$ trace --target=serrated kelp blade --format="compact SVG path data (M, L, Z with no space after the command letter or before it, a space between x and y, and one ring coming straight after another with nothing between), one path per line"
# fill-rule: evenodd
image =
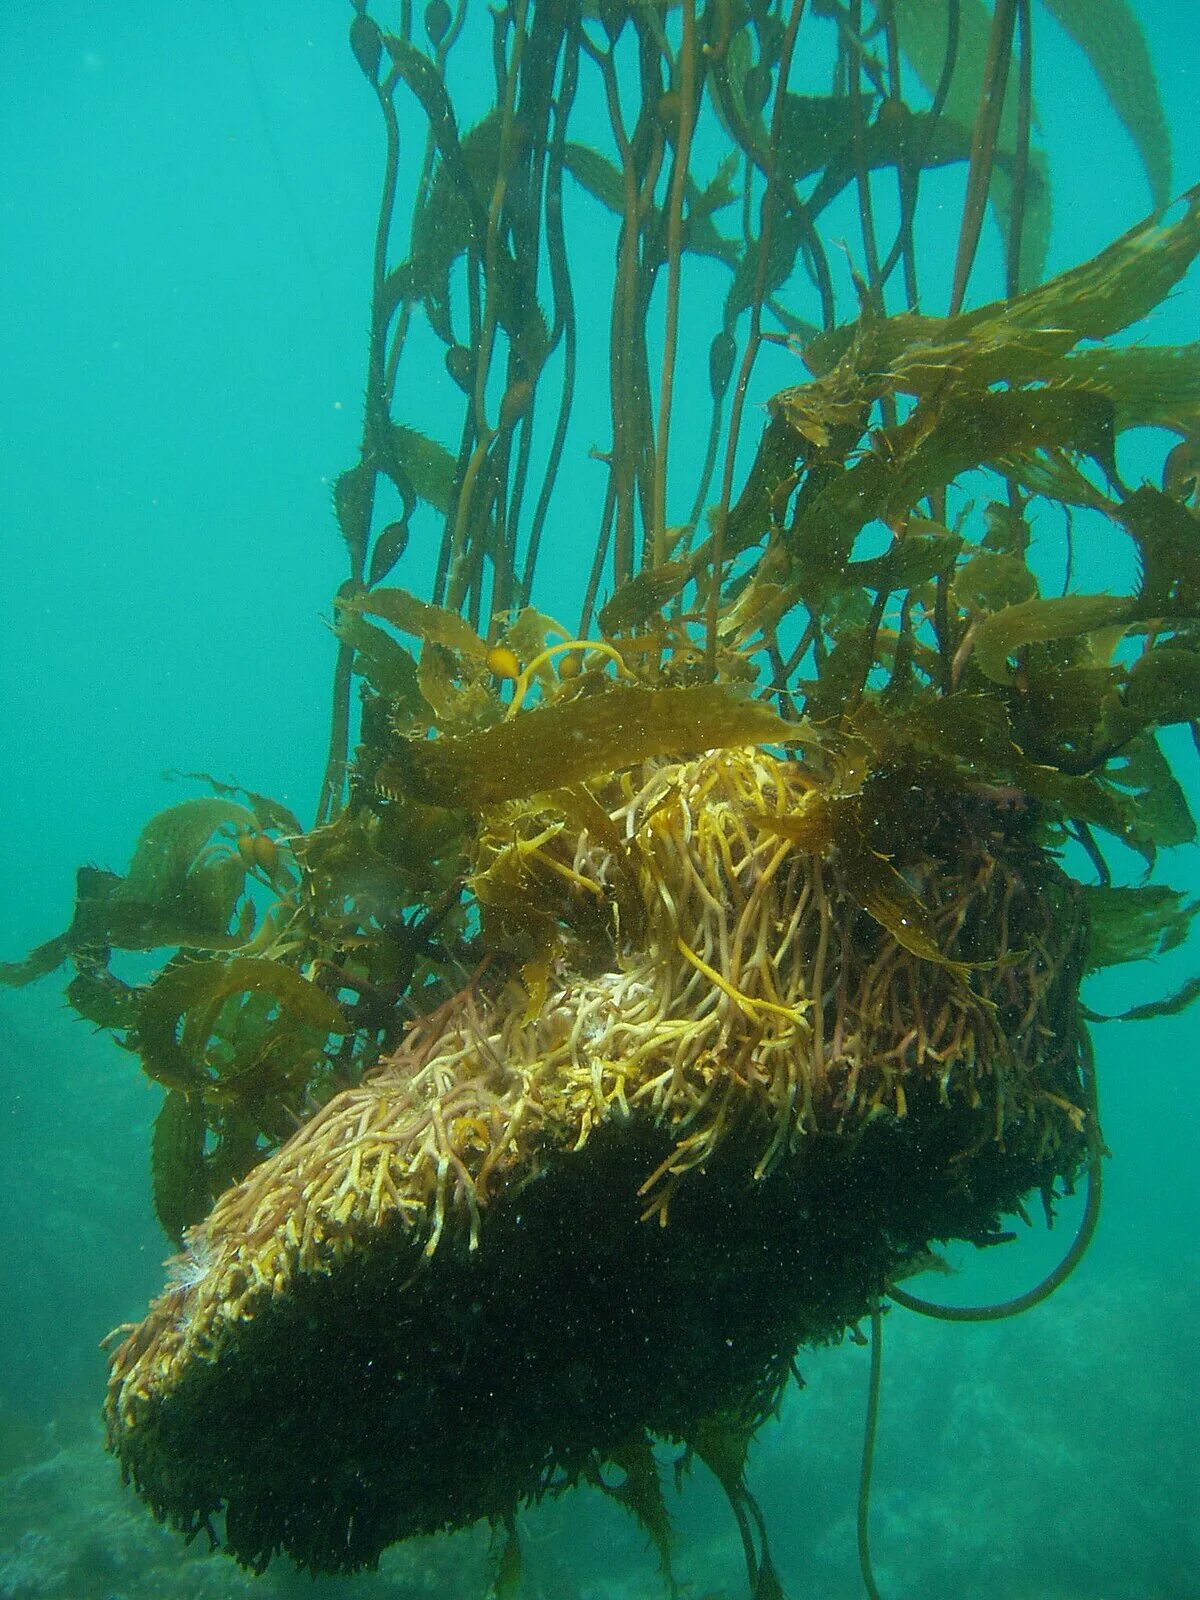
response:
M1146 729L1124 745L1118 755L1105 767L1097 782L1117 800L1124 813L1125 824L1122 838L1152 861L1155 850L1192 843L1196 837L1196 825L1187 796L1163 750L1153 729Z
M959 319L959 332L965 336L977 333L990 322L1000 323L999 334L1032 327L1055 328L1074 335L1074 340L1102 340L1142 319L1168 295L1200 251L1200 189L1200 185L1186 192L1177 203L1179 214L1171 221L1160 210L1152 213L1091 259L1060 274L1015 299L984 307Z
M998 684L1011 684L1015 675L1008 658L1032 643L1044 643L1072 637L1110 626L1128 616L1130 605L1129 599L1104 595L1071 595L1058 597L1032 599L1007 607L985 618L975 636L974 659L986 677Z
M563 148L563 163L566 169L589 194L616 215L622 215L624 208L624 183L621 171L607 158L590 146L573 141L565 141Z
M1063 373L1068 384L1102 393L1112 401L1116 428L1157 425L1186 435L1200 429L1200 342L1173 346L1139 346L1087 349L1070 354L1046 380L1054 381Z
M253 810L218 795L188 800L157 814L141 831L127 877L106 888L102 900L90 903L90 928L80 918L86 907L81 896L72 930L79 944L85 943L88 932L103 933L103 942L125 949L151 949L175 945L193 948L232 949L242 942L242 934L229 928L245 883L246 867L232 849L232 836L225 846L220 829L256 832L257 819Z
M1137 602L1139 616L1180 615L1193 618L1200 613L1200 517L1173 498L1145 484L1112 508L1112 516L1124 525L1137 544L1142 575Z
M123 887L116 892L125 899L149 901L167 895L176 890L213 834L223 825L254 830L257 820L251 810L233 801L217 796L186 800L157 814L144 827L139 837Z
M795 519L785 538L797 562L797 579L806 594L844 587L848 560L858 532L875 518L892 525L912 511L924 497L944 488L962 473L984 466L1020 478L1028 465L1031 475L1042 474L1053 453L1067 451L1092 455L1111 471L1111 407L1103 396L1085 391L1012 389L981 393L953 388L922 403L902 424L874 432L871 444L849 468L812 479L797 499Z
M1089 924L1088 970L1095 970L1131 961L1156 958L1183 943L1200 903L1163 884L1127 886L1085 885L1081 890Z
M411 427L393 423L389 426L386 437L387 447L406 476L415 494L442 514L448 512L452 502L457 460L446 447Z
M162 775L171 779L186 779L207 785L216 795L229 799L239 798L251 808L261 830L274 829L286 834L298 834L303 831L301 823L291 810L269 796L257 792L235 782L221 780L202 770L193 771L170 769Z
M365 557L374 500L375 478L374 470L368 463L361 461L336 477L333 486L333 502L336 519L350 556L353 570L359 570Z
M664 1575L673 1591L675 1586L671 1579L671 1526L651 1439L644 1432L611 1451L610 1459L624 1474L623 1481L614 1487L608 1485L598 1473L595 1481L614 1499L633 1515L654 1546Z
M417 662L390 634L366 621L359 613L340 607L335 628L338 636L355 650L354 670L378 693L387 697L393 716L416 718L431 713L419 690Z
M1096 388L1117 388L1125 371L1135 396L1139 374L1134 351L1088 351L1063 359L1081 340L1099 341L1142 319L1170 293L1200 251L1200 186L1183 195L1173 221L1156 211L1097 255L1021 295L942 319L904 314L835 331L815 358L825 377L818 383L783 392L774 403L806 437L814 437L813 415L842 422L850 399L874 398L895 389L920 396L934 394L950 378L979 387L999 383L1069 383L1094 379ZM1181 347L1174 373L1167 353L1150 346L1146 351L1145 378L1160 370L1175 404L1189 407L1197 362L1190 345Z
M210 1205L204 1162L204 1153L207 1124L200 1104L178 1090L170 1090L165 1098L154 1123L151 1145L151 1170L153 1203L160 1223L168 1237L177 1245L181 1244L184 1229L202 1220Z
M602 633L608 638L632 628L643 627L659 615L664 606L680 592L692 576L693 563L689 561L670 561L646 568L618 587L600 611L598 620Z
M29 952L22 960L13 962L0 962L0 982L9 987L23 987L56 970L70 956L73 946L71 935L67 932L42 943Z
M236 875L243 873L235 859L206 885L201 879L199 897L189 896L186 864L192 859L185 856L185 868L178 879L168 880L157 898L143 899L129 895L127 881L113 873L87 866L77 869L75 909L70 926L61 934L37 946L21 962L0 962L0 983L18 988L50 973L70 957L86 955L90 958L107 949L144 950L174 947L231 951L241 945L246 937L241 930L226 931L233 910L231 889ZM215 897L219 904L216 922L212 912L214 896L203 891L219 886L225 880L224 892ZM229 910L223 924L218 920Z
M619 771L654 757L677 756L722 747L799 741L811 735L804 724L785 722L763 702L749 700L717 684L665 689L617 688L591 699L547 704L488 729L456 737L400 741L379 777L385 786L433 804L477 810L581 782L598 774Z
M849 563L846 569L847 581L861 585L878 593L890 594L924 584L941 575L951 573L964 544L962 537L928 523L929 532L920 532L915 518L905 537L896 540L883 555Z
M449 276L454 263L467 251L479 216L478 187L488 193L493 182L499 154L499 119L492 116L466 132L456 153L448 157L443 149L432 179L413 216L411 256L390 274L385 287L385 301L420 298L444 301L449 292ZM451 128L443 119L441 138L452 141ZM440 101L433 90L426 110Z
M432 708L437 725L447 734L469 732L481 727L490 726L501 717L501 708L481 659L464 662L454 651L430 641L422 651L418 667L418 687L425 702Z
M1200 653L1193 649L1174 648L1166 645L1148 649L1132 664L1124 696L1124 711L1135 728L1200 721Z
M77 1015L99 1028L115 1031L135 1029L140 998L140 990L118 978L101 963L80 958L79 970L66 988L66 998Z
M206 960L173 967L159 975L143 996L138 1022L141 1053L147 1074L171 1088L197 1092L208 1084L208 1073L202 1053L218 1013L231 996L242 994L269 994L288 1015L290 1021L310 1027L319 1035L347 1033L349 1026L335 1001L295 971L275 961L258 957L235 957L227 961Z
M1088 1013L1091 1021L1140 1021L1178 1014L1193 1004L1200 995L1200 975L1190 979L1177 990L1159 1000L1136 1005L1116 1014Z
M384 587L338 599L338 607L350 611L379 617L401 631L445 647L465 657L484 658L488 647L465 619L455 612L426 602L402 588Z

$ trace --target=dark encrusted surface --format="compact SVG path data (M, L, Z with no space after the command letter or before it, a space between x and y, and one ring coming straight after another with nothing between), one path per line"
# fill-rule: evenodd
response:
M246 1325L215 1365L194 1364L180 1389L114 1442L124 1466L159 1515L189 1530L211 1522L240 1561L261 1567L279 1550L316 1571L361 1568L397 1539L500 1515L566 1481L643 1431L686 1441L703 1419L732 1410L760 1415L771 1409L798 1346L837 1338L864 1314L891 1275L931 1239L985 1237L1024 1194L1074 1172L1083 1144L1047 1162L988 1141L967 1160L952 1160L977 1138L981 1115L916 1104L903 1121L879 1117L856 1140L806 1138L791 1163L756 1182L746 1148L731 1139L707 1171L691 1176L672 1201L668 1227L640 1222L639 1184L668 1151L666 1135L648 1122L609 1123L577 1154L557 1156L538 1180L489 1208L477 1253L449 1239L422 1265L410 1240L395 1229L327 1277L301 1278L287 1297Z

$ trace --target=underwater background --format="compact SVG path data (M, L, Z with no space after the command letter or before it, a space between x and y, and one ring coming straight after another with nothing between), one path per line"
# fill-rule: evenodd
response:
M328 0L261 6L217 0L202 8L68 0L52 9L7 5L0 12L0 327L3 331L0 682L0 956L13 959L66 924L79 862L122 868L145 817L195 789L170 773L202 770L267 792L308 818L320 783L334 642L326 622L344 562L330 507L330 483L356 453L380 142L374 113L345 45L349 8ZM1200 1012L1095 1030L1108 1165L1101 1231L1081 1268L1047 1306L991 1328L934 1324L893 1309L885 1320L884 1391L873 1491L872 1548L882 1594L998 1600L1187 1600L1200 1595L1197 1166ZM231 1595L474 1596L485 1591L487 1531L392 1550L375 1576L319 1581L278 1568L257 1580L158 1529L101 1449L102 1334L144 1311L169 1250L150 1207L146 1145L160 1095L130 1057L70 1015L52 978L0 998L0 1599ZM749 1471L788 1596L858 1596L854 1511L869 1355L851 1343L800 1355L805 1383L753 1447ZM1055 188L1049 272L1086 259L1151 208L1137 157L1072 47L1039 11L1037 100ZM637 1527L583 1489L522 1518L528 1597L606 1600L659 1594L655 1558ZM1193 0L1137 0L1172 130L1176 191L1200 176L1200 15ZM745 1588L736 1530L716 1487L695 1473L673 1501L684 1594L737 1596ZM1079 1199L1063 1203L1053 1235L1038 1221L1004 1250L952 1252L959 1273L920 1291L969 1303L1000 1299L1037 1281L1063 1251ZM590 552L599 469L579 461L555 498L552 551L535 601L573 615ZM1157 998L1200 968L1192 945L1090 982L1086 1000L1101 1012ZM1200 288L1195 271L1149 324L1154 342L1187 341L1200 334ZM1183 737L1171 745L1193 800L1200 799L1197 753ZM416 421L432 428L441 374L411 404ZM1171 873L1200 892L1200 852L1189 846ZM403 580L418 590L429 576L410 552ZM1086 584L1100 590L1120 579L1095 565Z

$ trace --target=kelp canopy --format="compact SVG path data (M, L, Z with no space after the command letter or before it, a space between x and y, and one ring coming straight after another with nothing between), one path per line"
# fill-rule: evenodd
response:
M1084 973L1179 943L1195 907L1167 884L1122 881L1195 833L1160 733L1200 718L1199 346L1154 347L1138 329L1200 253L1200 192L1170 203L1169 152L1145 45L1125 5L938 0L458 5L382 21L356 4L349 40L385 128L362 448L334 494L350 572L334 603L338 646L328 767L314 827L257 793L217 783L148 823L126 875L82 868L71 926L2 975L22 983L71 962L70 1003L133 1050L166 1092L151 1151L156 1208L182 1254L170 1287L115 1353L107 1419L113 1448L157 1512L194 1531L222 1512L227 1545L255 1566L281 1550L318 1571L369 1565L390 1540L486 1517L509 1524L520 1503L619 1466L623 1497L667 1549L650 1437L672 1441L716 1470L736 1509L755 1595L781 1594L742 1471L747 1439L776 1405L796 1349L871 1318L936 1239L992 1240L1024 1196L1090 1180L1076 1260L1095 1221L1102 1144L1079 983ZM1046 12L1078 39L1142 157L1157 209L1094 259L1042 283L1052 172L1033 141L1033 38ZM562 490L581 455L576 390L600 348L611 424L597 457L593 556L577 625L540 611L581 534ZM947 303L923 292L939 266L922 199L936 169L958 169L963 201ZM1075 550L1103 533L1128 540L1132 582L1097 594L1076 582ZM796 381L773 397L755 449L745 413L766 344L794 349ZM1002 239L1004 299L965 308L989 207ZM436 348L459 401L453 429L430 428L419 389ZM1126 432L1151 427L1161 442L1157 482L1127 482ZM167 953L148 982L122 976L125 951ZM850 217L859 235L849 275L830 250ZM599 296L596 239L612 245Z

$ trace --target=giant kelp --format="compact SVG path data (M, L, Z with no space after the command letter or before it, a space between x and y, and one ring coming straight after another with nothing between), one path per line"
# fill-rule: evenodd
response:
M1144 160L1157 209L1093 259L1040 283L1052 170L1033 144L1030 3L894 5L516 0L483 16L435 2L389 31L356 2L349 41L386 131L361 452L333 495L350 571L335 600L336 662L328 766L312 828L258 794L216 783L148 824L126 875L83 869L71 926L3 974L20 983L72 962L71 1004L130 1047L166 1092L151 1151L158 1215L182 1251L166 1291L113 1355L109 1442L157 1513L194 1532L222 1513L227 1545L254 1566L281 1550L317 1571L369 1565L390 1540L488 1517L509 1529L520 1504L578 1481L611 1483L667 1552L652 1438L710 1465L731 1497L756 1596L781 1593L743 1470L747 1439L777 1403L796 1349L878 1314L937 1238L992 1241L1026 1194L1089 1186L1081 1230L1059 1273L1004 1312L1037 1301L1078 1259L1096 1222L1102 1143L1080 983L1085 971L1179 944L1196 907L1166 885L1118 881L1128 849L1148 867L1196 831L1160 730L1200 718L1195 446L1200 374L1196 348L1118 343L1172 291L1200 250L1198 192L1167 206L1169 164L1137 26L1123 5L1047 7L1081 42ZM533 604L558 538L554 496L568 461L581 341L606 346L611 430L591 573L578 626L564 627ZM687 314L709 319L707 436L671 438L681 322L693 257L727 275L723 295ZM922 174L958 163L966 181L949 308L923 307ZM406 420L404 373L434 341L461 396L457 436L429 437ZM739 437L757 355L767 339L792 346L810 376L777 394L737 492ZM568 211L585 196L614 246L606 319L581 304ZM1129 539L1135 577L1121 594L1080 591L1074 557L1101 528ZM494 103L465 127L454 90L453 55L491 30ZM822 232L824 212L851 195L862 227L851 317ZM1004 240L1005 299L963 309L988 206ZM1151 426L1178 434L1157 486L1125 483L1125 432ZM800 28L830 66L828 94L792 88ZM122 951L170 952L151 979L123 976ZM395 571L425 549L427 598L397 584ZM1132 99L1109 46L1115 35L1148 90ZM1058 571L1046 563L1046 511L1066 518Z

